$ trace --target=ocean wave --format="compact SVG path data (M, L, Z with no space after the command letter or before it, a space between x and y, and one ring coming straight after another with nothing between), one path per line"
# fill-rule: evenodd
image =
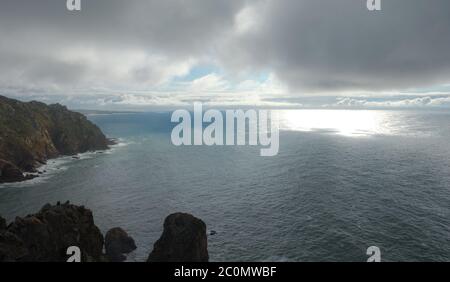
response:
M78 161L80 161L94 158L103 154L111 154L117 151L117 149L125 147L131 144L133 142L126 142L119 138L117 144L111 145L109 150L103 150L91 151L87 152L69 156L63 156L51 159L48 160L46 164L42 165L37 168L35 173L28 173L29 175L33 175L37 177L31 179L20 182L8 183L0 184L0 189L5 188L24 188L48 181L50 179L57 174L58 174L69 169L70 165Z
M97 151L97 153L111 154L117 151L117 150L135 143L135 142L127 140L127 141L123 139L119 138L116 143L117 144L111 145L110 144L110 148L107 150L101 151Z
M35 185L36 184L44 182L51 178L58 173L66 170L69 168L68 164L75 160L70 156L64 156L48 160L47 163L37 168L37 173L28 173L29 175L33 175L37 177L25 181L19 182L0 184L0 188L23 188Z

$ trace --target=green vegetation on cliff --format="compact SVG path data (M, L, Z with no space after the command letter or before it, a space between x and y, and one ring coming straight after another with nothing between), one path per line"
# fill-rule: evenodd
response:
M107 149L109 142L97 126L92 123L82 114L70 111L64 106L57 104L49 105L39 102L23 102L0 96L0 183L19 181L26 179L21 172L34 172L36 167L40 164L44 164L48 159L63 155L70 155L90 151Z

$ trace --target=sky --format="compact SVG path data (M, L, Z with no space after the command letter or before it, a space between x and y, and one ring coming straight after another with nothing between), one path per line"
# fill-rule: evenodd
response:
M0 0L0 95L26 100L38 100L50 103L60 102L72 108L118 110L183 107L198 101L213 107L269 107L308 108L312 107L333 108L450 108L450 0L381 0L382 11L368 11L365 0L91 0L81 0L81 11L67 11L66 0Z

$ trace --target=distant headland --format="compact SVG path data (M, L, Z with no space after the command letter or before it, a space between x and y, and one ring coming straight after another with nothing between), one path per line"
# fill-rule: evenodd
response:
M114 144L114 140L106 138L99 128L87 119L83 114L71 111L59 104L47 105L38 101L24 102L0 96L0 183L21 181L36 177L36 168L45 163L49 159L64 155L72 155L91 151L108 149L110 145Z

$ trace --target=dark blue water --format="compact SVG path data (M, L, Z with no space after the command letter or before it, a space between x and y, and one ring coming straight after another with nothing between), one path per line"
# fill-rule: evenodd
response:
M210 257L212 261L366 261L366 248L373 245L380 247L383 261L450 261L450 114L443 112L312 111L282 115L283 124L280 136L280 153L274 157L259 157L259 147L212 147L200 146L176 147L171 144L170 133L172 126L169 113L118 114L89 116L108 136L120 138L122 144L109 152L83 155L81 160L62 159L49 164L48 175L32 182L2 186L0 190L0 213L9 220L37 211L44 203L69 200L74 203L85 205L93 210L96 224L105 232L110 228L121 225L137 240L138 250L130 256L130 260L144 260L161 234L163 221L168 214L179 211L191 213L204 220L210 230L217 230L217 235L208 237Z

